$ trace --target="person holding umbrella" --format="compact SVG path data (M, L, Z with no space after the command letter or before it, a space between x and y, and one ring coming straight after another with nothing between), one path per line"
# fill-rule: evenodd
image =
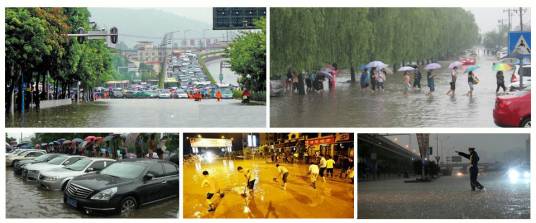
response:
M454 66L451 70L451 77L450 88L446 95L453 96L455 95L455 91L457 78L458 74L458 66Z
M410 67L414 68L415 75L414 76L413 88L414 90L419 89L420 91L421 87L421 81L422 75L417 65L410 65Z
M496 76L497 83L496 94L499 94L500 87L501 88L503 89L503 93L507 92L506 91L506 90L503 71L497 71Z
M435 82L434 80L435 74L431 73L434 71L432 70L440 69L441 67L441 65L437 63L432 63L425 66L425 70L427 70L427 84L430 90L428 90L430 91L426 94L430 96L435 90Z
M475 85L479 83L479 80L477 76L472 72L480 67L476 66L469 66L465 71L465 73L468 73L468 80L469 90L466 94L466 96L470 96L471 97L473 96L474 86Z

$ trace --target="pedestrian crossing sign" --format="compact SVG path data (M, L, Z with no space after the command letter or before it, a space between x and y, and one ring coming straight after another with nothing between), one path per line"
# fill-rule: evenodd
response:
M509 32L508 37L509 41L508 50L509 54L513 55L524 56L530 56L531 49L530 47L531 39L530 32Z

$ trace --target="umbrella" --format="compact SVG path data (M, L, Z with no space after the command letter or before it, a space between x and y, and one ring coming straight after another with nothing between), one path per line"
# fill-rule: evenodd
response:
M441 67L441 65L437 63L431 63L427 65L426 65L424 69L427 70L433 70L440 69Z
M498 63L493 66L493 70L498 71L505 71L512 70L512 66L508 64L502 63Z
M105 137L104 137L103 141L105 142L110 141L112 140L114 136L113 135L109 135Z
M73 142L70 140L66 140L64 141L63 142L64 146L65 144L69 144Z
M41 143L42 148L43 147L48 145L48 143Z
M456 61L452 63L447 67L450 69L454 69L455 67L458 68L462 66L464 64L459 61Z
M94 136L87 136L85 139L85 141L92 141L96 139L96 137Z
M373 62L369 62L366 66L368 68L377 67L379 68L384 67L388 66L381 61L371 61Z
M413 69L418 69L418 65L413 64L411 65L407 65L410 67L415 68Z
M467 67L465 71L464 72L464 73L468 73L473 71L479 69L479 66L475 65Z
M359 70L363 70L362 71L367 69L367 65L365 64L363 64L359 66Z
M59 145L60 143L61 145L61 143L57 141L54 141L51 143Z
M414 71L415 69L415 68L408 66L404 66L400 68L399 67L398 71L403 72L410 71Z
M71 140L72 142L79 143L84 142L82 141L85 141L80 138L75 138Z

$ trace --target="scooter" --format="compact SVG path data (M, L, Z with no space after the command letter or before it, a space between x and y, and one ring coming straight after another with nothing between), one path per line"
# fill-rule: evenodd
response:
M242 102L240 103L245 104L249 104L250 101L248 96L242 96Z

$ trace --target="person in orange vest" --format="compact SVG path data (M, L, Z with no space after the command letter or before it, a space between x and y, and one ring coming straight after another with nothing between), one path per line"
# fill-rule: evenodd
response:
M195 101L201 101L202 97L201 93L198 91L196 92L194 97Z
M218 102L221 100L222 96L222 94L220 90L217 90L216 94L216 98Z

